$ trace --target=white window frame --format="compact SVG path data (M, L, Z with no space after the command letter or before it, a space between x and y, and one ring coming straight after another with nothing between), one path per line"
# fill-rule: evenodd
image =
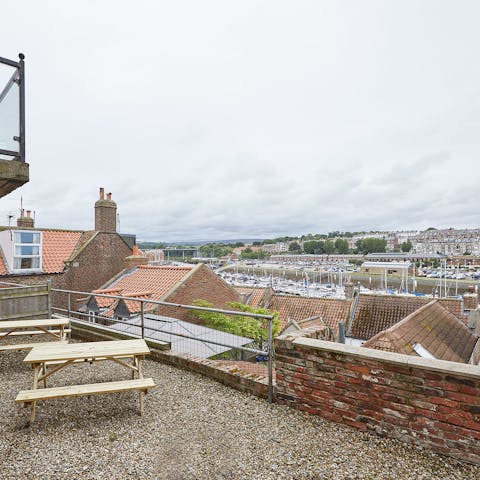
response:
M20 230L13 230L12 247L12 273L25 273L42 272L42 267L43 237L42 232L38 231L26 230L28 231ZM39 267L31 268L15 268L15 258L39 258ZM23 233L30 234L39 235L39 243L16 243L16 235ZM38 255L16 255L16 246L20 247L25 246L34 247L38 247L39 253Z

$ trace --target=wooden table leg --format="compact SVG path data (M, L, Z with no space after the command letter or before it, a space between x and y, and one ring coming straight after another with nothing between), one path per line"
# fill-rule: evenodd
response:
M136 356L133 357L133 361L132 363L133 367L138 367L137 363ZM131 379L133 380L135 377L135 370L132 369L131 372Z
M138 377L139 379L143 379L142 360L143 360L142 356L138 356L137 359ZM139 397L140 415L143 415L144 411L144 393L143 391L139 391Z
M32 389L37 389L38 387L38 379L41 369L41 364L35 364L34 369L34 376ZM34 423L35 417L35 401L32 401L31 404L30 420L30 424Z
M42 365L42 376L45 376L47 371L47 366L45 361ZM44 388L46 388L47 387L46 378L43 379Z

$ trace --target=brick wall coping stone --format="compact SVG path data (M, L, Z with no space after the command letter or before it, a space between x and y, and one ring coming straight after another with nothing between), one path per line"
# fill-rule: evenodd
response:
M480 366L449 361L424 358L367 348L308 338L301 338L293 340L293 345L303 348L312 348L335 353L352 355L361 358L385 362L449 374L455 374L480 380ZM278 337L279 341L284 337Z

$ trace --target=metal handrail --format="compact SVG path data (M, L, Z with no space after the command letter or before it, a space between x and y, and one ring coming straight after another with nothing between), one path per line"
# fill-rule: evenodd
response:
M116 295L100 294L89 292L52 288L50 279L47 283L47 287L51 292L64 293L68 295L68 310L62 309L55 307L52 308L59 311L66 311L69 319L72 312L71 307L71 295L85 295L89 297L97 297L128 300L140 302L141 336L143 339L145 335L145 318L144 305L145 303L170 307L181 308L189 310L197 310L225 314L235 316L256 318L268 321L267 332L267 347L266 351L261 350L247 349L254 353L267 356L268 382L268 399L271 404L274 400L273 395L273 367L274 355L273 332L273 323L274 315L257 314L245 312L189 305L146 299L135 297L125 297ZM222 345L231 348L243 350L247 347L240 347L229 345ZM162 332L187 338L187 336L170 332ZM202 339L203 342L221 345L222 344L215 342ZM87 316L81 312L74 311L78 314ZM118 322L118 318L112 321ZM98 318L107 319L101 316ZM194 340L200 341L196 337ZM94 315L95 319L98 316Z

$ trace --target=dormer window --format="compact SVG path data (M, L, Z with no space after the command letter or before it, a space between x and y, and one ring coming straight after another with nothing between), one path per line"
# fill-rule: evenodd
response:
M22 271L41 270L42 265L41 258L42 249L41 240L41 232L21 231L15 231L13 241L13 267L14 271Z

